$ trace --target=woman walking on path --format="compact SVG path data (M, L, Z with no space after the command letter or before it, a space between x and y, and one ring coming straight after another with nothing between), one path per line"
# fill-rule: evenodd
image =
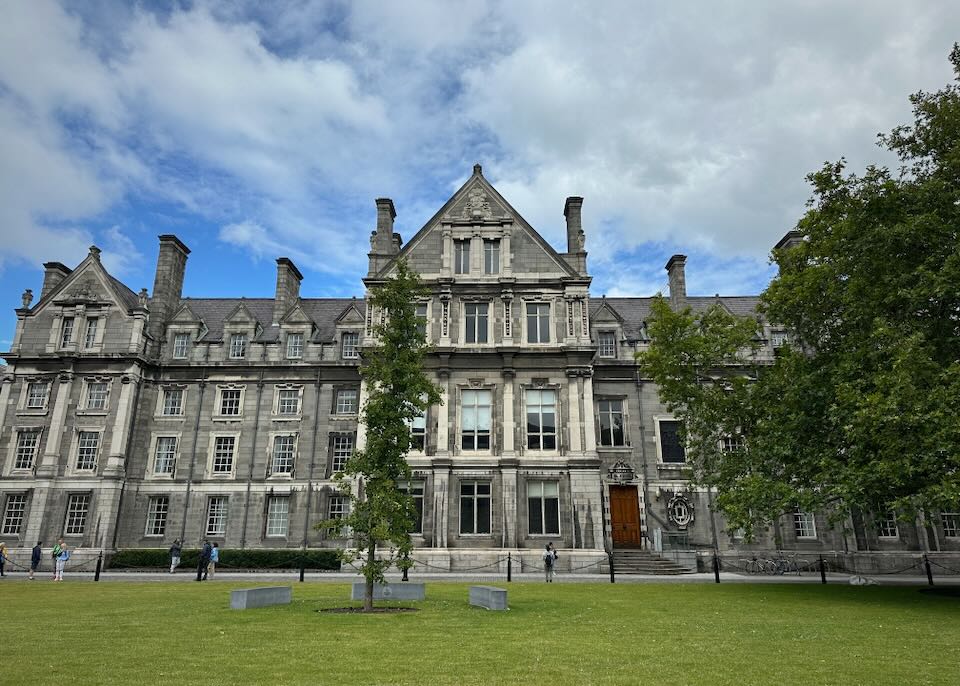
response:
M177 566L179 566L181 559L182 545L181 541L178 537L169 549L170 559L170 573L173 574Z
M61 542L59 545L61 553L57 554L54 581L63 581L63 573L66 562L70 559L70 552L67 545Z
M209 578L212 580L214 577L216 566L219 561L219 556L220 552L218 543L213 543L210 556L208 567Z
M35 573L40 565L42 553L42 541L37 541L37 543L32 550L31 558L31 562L28 580L34 580Z
M62 551L64 546L64 542L62 537L54 546L51 553L54 564L54 573L52 577L53 581L57 579L56 572L56 562L59 556Z
M7 548L5 543L0 542L0 577L6 576L4 570L7 559Z

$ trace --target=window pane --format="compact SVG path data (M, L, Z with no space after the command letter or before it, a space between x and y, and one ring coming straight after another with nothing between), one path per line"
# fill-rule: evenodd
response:
M682 463L686 461L685 456L685 450L680 440L679 431L680 422L676 421L660 421L661 455L662 462L678 463Z
M540 534L544 533L543 526L542 499L539 497L534 497L530 496L528 499L529 534Z
M489 497L477 497L477 528L476 533L481 534L486 534L490 533L491 507L491 502Z
M25 513L26 495L22 494L12 494L7 496L2 525L2 534L7 536L18 535L23 524Z

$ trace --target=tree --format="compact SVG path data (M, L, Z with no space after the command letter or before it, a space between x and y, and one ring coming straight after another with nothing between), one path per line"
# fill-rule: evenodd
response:
M421 366L427 347L415 310L415 299L425 293L417 274L400 260L395 275L373 291L369 305L385 313L383 322L373 328L378 345L364 350L361 373L368 395L360 413L366 429L366 445L354 452L337 478L341 492L350 497L350 512L341 519L324 521L321 526L353 537L355 550L341 552L346 562L363 559L361 567L366 583L364 611L373 610L373 583L384 581L384 573L394 564L403 565L413 547L409 535L415 514L413 500L400 485L412 476L406 458L411 443L410 423L432 404L440 402L439 390L425 375ZM351 488L352 479L358 483L358 489Z
M756 382L721 400L690 388L690 376L667 378L673 367L648 356L647 367L667 404L691 403L691 436L728 411L738 412L746 429L744 449L717 460L705 456L696 464L701 477L718 488L717 504L734 526L775 516L796 506L811 508L917 511L954 508L960 500L960 353L960 63L960 47L955 45L950 56L958 81L935 93L918 92L911 97L915 122L879 136L879 144L898 155L902 166L895 172L871 165L863 175L847 174L843 159L808 176L814 194L796 228L803 241L773 253L780 272L764 292L761 308L769 320L790 330L793 344L781 349L772 367L758 372ZM655 314L653 348L661 356L687 354L720 342L658 340Z

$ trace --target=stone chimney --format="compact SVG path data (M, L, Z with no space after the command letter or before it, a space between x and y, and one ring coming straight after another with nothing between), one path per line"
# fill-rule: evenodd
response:
M675 310L682 309L686 304L685 266L686 256L677 254L671 257L664 268L668 271L669 287L669 292L671 307Z
M585 250L585 234L582 228L582 218L581 214L583 197L572 196L565 199L564 214L566 220L567 240L567 252L562 255L569 264L581 274L586 276L586 260L587 254Z
M60 284L72 271L60 262L48 262L43 264L44 270L44 280L41 293L40 300L42 300Z
M277 279L272 324L277 325L285 314L296 302L299 298L299 291L303 276L293 262L288 257L281 257L276 260L277 266Z
M393 232L393 226L396 213L392 199L379 197L376 201L377 211L377 228L371 235L371 250L368 254L369 262L368 276L373 276L383 268L393 256L399 253L401 241L400 235Z
M177 308L181 297L187 257L191 251L175 235L159 235L160 245L154 284L149 306L150 313L148 331L155 340L162 340L167 322Z
M804 241L803 234L796 230L791 230L786 233L774 247L774 250L787 250L803 243Z

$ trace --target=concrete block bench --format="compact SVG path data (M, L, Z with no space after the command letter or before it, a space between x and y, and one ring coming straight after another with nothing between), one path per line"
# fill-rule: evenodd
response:
M276 587L264 587L245 589L231 590L231 609L248 609L275 605L290 604L292 600L292 588L288 586L280 586Z
M425 600L425 584L413 582L398 582L396 583L374 584L373 595L374 600ZM351 600L363 600L365 595L366 582L353 582L352 587Z
M507 590L500 588L489 586L471 586L469 589L469 601L470 605L483 607L489 610L507 610Z

